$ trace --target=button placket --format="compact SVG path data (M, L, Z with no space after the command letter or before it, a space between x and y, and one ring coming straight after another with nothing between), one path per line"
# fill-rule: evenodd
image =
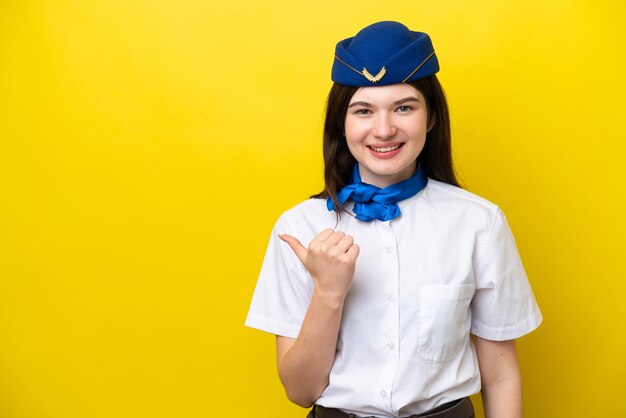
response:
M384 352L385 363L381 371L377 396L382 408L392 411L392 389L397 373L398 362L399 320L398 304L399 298L398 292L399 286L399 265L396 234L390 224L387 222L380 225L381 239L379 243L379 252L384 270L384 290L380 297L387 305L387 316L386 329L378 346Z

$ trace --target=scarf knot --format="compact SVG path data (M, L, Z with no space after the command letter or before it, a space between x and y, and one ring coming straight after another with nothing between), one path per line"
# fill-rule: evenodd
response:
M341 189L337 195L337 199L342 205L349 200L353 200L355 202L353 210L357 219L367 222L377 219L383 221L387 221L395 218L401 215L400 209L397 203L413 196L423 190L427 183L427 178L419 166L415 173L408 179L381 189L376 186L362 182L359 172L358 164L355 164L353 171L353 182ZM329 211L336 209L332 199L327 198L327 207Z

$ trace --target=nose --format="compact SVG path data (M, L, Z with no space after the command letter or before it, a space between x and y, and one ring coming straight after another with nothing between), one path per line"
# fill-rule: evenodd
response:
M373 128L373 134L376 138L383 139L387 139L392 137L396 134L397 130L392 118L389 114L383 113L379 113L376 118L374 122L375 124Z

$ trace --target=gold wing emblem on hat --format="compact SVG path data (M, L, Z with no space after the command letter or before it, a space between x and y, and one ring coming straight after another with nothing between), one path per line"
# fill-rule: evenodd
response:
M386 73L387 71L385 67L382 67L382 68L376 76L374 76L370 73L368 72L366 68L363 68L363 70L361 73L367 80L373 83L375 83L381 80Z

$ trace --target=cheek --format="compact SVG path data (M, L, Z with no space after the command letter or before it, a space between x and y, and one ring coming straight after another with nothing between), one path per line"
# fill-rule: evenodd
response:
M352 119L348 117L345 122L344 127L344 133L346 137L351 139L355 137L357 132L358 132L358 123L355 123Z
M425 140L427 134L429 130L428 123L424 114L406 126L407 132L411 132L411 136L413 136L421 140Z
M346 122L345 126L345 130L344 132L347 143L349 147L356 146L366 137L367 131L362 124Z
M359 142L352 141L347 139L347 143L348 149L355 158L359 151Z
M360 160L360 156L363 152L363 143L356 135L355 137L353 132L351 136L346 128L346 138L345 138L348 149L350 153L355 159Z

